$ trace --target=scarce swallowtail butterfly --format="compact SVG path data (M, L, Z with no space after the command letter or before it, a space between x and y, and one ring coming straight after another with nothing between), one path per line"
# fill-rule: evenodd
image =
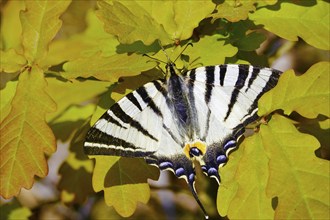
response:
M87 133L84 149L88 155L111 155L129 157L143 157L148 164L156 165L162 170L169 169L179 178L185 179L193 195L207 218L207 214L198 197L194 185L195 181L194 160L199 162L204 173L210 177L215 178L220 183L218 168L227 162L229 152L236 148L237 142L244 132L245 126L258 118L257 113L257 103L261 96L276 85L281 72L270 68L262 68L246 65L221 65L201 67L180 73L173 62L169 61L166 67L166 79L161 79L150 82L142 86L121 99L108 110L103 115Z

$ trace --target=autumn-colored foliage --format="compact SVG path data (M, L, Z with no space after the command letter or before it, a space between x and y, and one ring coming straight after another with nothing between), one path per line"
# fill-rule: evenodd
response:
M82 144L87 130L115 101L147 82L164 76L164 64L159 64L143 54L167 62L162 46L173 61L179 56L176 62L178 68L190 69L201 66L229 63L247 63L252 65L282 67L283 73L277 86L259 100L259 116L267 116L268 123L262 123L252 136L245 138L236 151L230 154L228 163L219 169L222 182L218 190L213 181L198 174L197 190L203 203L211 216L216 219L226 216L230 219L329 219L330 200L329 195L330 124L329 53L330 32L329 15L330 5L328 1L233 0L217 1L206 0L190 1L93 1L47 0L25 1L8 0L1 2L1 58L0 171L1 219L26 219L31 215L44 217L46 207L65 209L70 215L63 214L62 219L79 217L89 219L119 219L133 215L137 219L192 219L200 219L202 215L184 184L179 180L171 179L163 186L149 185L147 179L158 180L159 170L146 164L143 159L102 156L87 157L83 152ZM38 190L38 183L53 191L52 195L31 204L25 198L26 193L32 197ZM180 54L188 42L194 45ZM166 197L162 192L171 196L170 207ZM54 163L55 158L60 158L60 162ZM186 198L184 203L178 198ZM173 174L166 173L170 179Z

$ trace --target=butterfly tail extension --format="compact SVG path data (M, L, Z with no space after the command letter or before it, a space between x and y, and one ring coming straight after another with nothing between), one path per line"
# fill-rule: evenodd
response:
M188 185L191 191L191 192L195 199L198 204L203 212L205 219L209 219L209 217L204 207L199 199L199 198L196 191L195 186L195 181L194 176L191 177L193 177L192 179L188 178Z

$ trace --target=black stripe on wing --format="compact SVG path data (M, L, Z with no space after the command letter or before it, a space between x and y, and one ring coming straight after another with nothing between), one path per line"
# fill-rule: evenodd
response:
M228 105L228 109L226 115L224 119L225 122L229 116L231 112L233 107L237 101L238 96L240 92L240 90L244 85L248 75L249 71L249 66L247 65L238 65L239 69L238 77L233 91L231 95L230 102Z
M157 106L155 104L148 94L145 88L144 87L144 86L141 87L136 90L136 91L140 96L145 103L154 111L154 113L161 117L163 117L162 113L161 112Z
M107 111L100 117L99 121L100 119L104 119L109 122L118 126L119 127L126 129L127 129L126 127L121 124L115 119L110 115L109 116L108 111Z
M118 103L115 103L110 109L117 118L118 118L125 123L130 125L131 126L135 128L140 132L146 136L147 136L152 139L156 141L158 141L157 138L156 138L152 135L144 128L143 127L139 122L135 120L124 112Z
M205 98L205 102L208 103L209 103L212 94L212 90L214 86L215 74L215 66L207 66L206 68L205 66L206 76L206 85Z
M191 115L193 116L191 122L193 123L194 129L191 129L191 131L196 133L199 134L200 134L200 130L198 121L198 117L193 117L196 116L197 116L197 111L195 103L194 85L195 80L196 78L195 69L192 69L189 73L189 79L187 83L188 90L189 94L189 103L191 110ZM191 135L193 135L192 133Z
M125 97L132 102L141 112L142 110L142 108L139 102L134 95L133 93L134 92L130 93Z
M236 138L243 134L244 132L244 127L251 123L259 118L259 117L257 114L257 112L253 113L257 108L258 106L258 101L264 93L265 93L274 87L275 87L282 72L277 70L272 69L268 69L272 72L266 83L266 84L263 88L255 98L247 113L243 118L246 118L243 122L235 127L234 130L236 130L236 134L234 134L235 138ZM260 68L259 71L257 72L260 72ZM250 117L247 116L251 115L250 116Z
M220 71L219 77L220 85L223 86L224 84L224 80L226 75L227 69L227 65L223 64L225 65L219 65Z
M126 141L120 138L116 138L101 131L96 128L91 128L87 134L85 143L84 150L85 154L92 155L110 155L115 156L138 157L145 157L155 153L153 152L146 151L137 147L133 144Z
M272 69L272 73L268 80L266 84L263 88L261 92L257 95L249 109L247 115L253 114L252 113L258 106L258 101L262 95L271 89L277 84L279 77L281 74L281 72L276 70ZM249 119L249 121L245 120L246 123L244 124L246 125L257 119ZM257 114L256 117L258 117Z
M253 65L253 68L251 76L248 82L248 85L245 91L246 92L248 91L256 78L257 78L260 71L260 68L258 67L254 67Z

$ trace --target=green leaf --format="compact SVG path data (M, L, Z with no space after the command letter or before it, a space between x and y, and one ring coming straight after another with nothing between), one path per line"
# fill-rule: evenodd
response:
M55 110L56 106L54 102L45 91L46 83L42 70L37 67L33 67L23 72L20 76L15 95L11 103L12 107L10 112L2 122L0 126L1 138L0 159L1 175L0 194L5 198L9 198L18 194L21 187L29 189L32 186L34 174L40 177L45 177L48 172L47 164L44 153L49 154L53 153L56 149L55 138L51 130L45 122L45 114Z
M0 117L0 122L2 122L5 117L10 113L11 107L11 102L15 94L16 89L17 85L17 81L11 81L6 83L6 87L5 88L0 90L0 107L1 105L0 112L1 112Z
M155 167L146 164L144 159L107 156L94 156L89 158L95 158L96 162L93 174L93 187L96 192L103 190L106 203L109 206L113 206L120 215L124 217L127 217L133 214L137 206L137 202L141 202L145 204L148 202L150 195L150 189L146 178L157 179L159 175L159 169Z
M20 11L25 9L25 2L23 1L7 1L6 3L2 3L1 6L1 23L0 30L1 28L0 34L1 38L1 49L3 50L7 50L11 48L16 50L22 52L21 43L22 26L20 21L19 16ZM5 4L4 6L2 5Z
M173 35L172 39L179 40L181 41L190 38L193 34L194 29L198 26L200 22L210 14L211 14L215 7L212 1L205 0L201 1L202 0L193 0L189 1L169 1L173 4L172 9L167 10L170 12L173 11L173 15L166 16L166 21L162 22L166 30L172 37ZM154 15L154 18L163 16L159 16L164 11L163 7L159 7L159 2L154 3L154 8L158 9ZM171 28L166 25L171 24L175 25L174 28ZM203 5L203 7L199 6Z
M194 29L198 26L199 22L205 18L214 10L215 6L211 1L201 0L197 1L136 1L114 1L112 5L100 1L100 10L97 14L105 24L106 31L118 37L119 41L123 44L130 44L140 40L146 45L150 45L157 40L160 40L163 45L171 44L178 40L181 41L191 37ZM167 10L166 14L162 13ZM203 8L199 6L203 4Z
M320 49L329 50L330 34L330 22L329 3L325 1L315 1L316 4L308 7L306 6L293 4L289 2L282 2L280 10L271 10L268 8L261 8L248 17L257 24L264 25L265 29L283 38L293 41L297 41L299 36L300 37L309 44Z
M48 85L46 89L47 92L57 104L56 112L47 115L47 121L52 121L61 114L62 114L67 110L69 106L74 105L81 105L81 103L85 102L92 99L108 90L107 87L111 85L109 82L102 82L93 80L89 80L83 81L73 80L65 82L58 80L54 78L46 78Z
M313 136L305 134L299 133L289 120L280 115L274 115L268 126L266 125L261 125L260 132L260 137L263 141L263 145L267 154L270 159L269 164L269 168L270 174L266 191L268 196L272 198L277 197L278 201L274 217L276 219L329 219L329 209L330 205L329 192L329 169L330 165L329 161L317 158L314 152L319 146L318 141Z
M215 19L224 18L231 22L236 22L242 20L246 20L248 17L249 12L255 11L255 9L256 9L254 5L256 2L256 0L246 0L242 1L226 1L216 7L217 11L216 13L212 14L213 19L212 20L213 23Z
M222 181L218 193L217 203L219 212L223 216L227 215L229 219L300 219L304 218L311 219L328 219L329 215L328 211L329 207L329 161L323 160L316 157L314 152L319 146L318 141L312 136L298 132L290 120L275 114L267 125L262 124L259 132L251 137L246 138L240 146L238 150L230 154L228 163L219 169ZM278 199L278 203L274 202L275 197Z
M225 58L234 56L237 53L238 49L230 44L225 44L225 37L221 35L215 35L210 36L206 36L202 38L190 48L185 52L189 55L191 63L190 66L192 67L196 67L196 65L202 66L222 64L225 63Z
M15 49L11 49L7 51L0 51L0 58L1 56L0 63L0 71L2 72L11 73L18 72L26 63L26 59L21 55L16 52Z
M90 77L94 77L100 80L114 82L118 81L119 77L139 75L142 72L150 69L157 65L155 62L149 62L148 63L149 59L140 55L134 54L129 55L125 54L121 54L115 55L108 57L104 57L99 54L94 56L86 58L81 58L64 64L63 69L66 71L62 73L62 76L68 79L72 79L80 77L86 78ZM86 65L87 62L90 65Z
M329 102L330 98L329 79L330 62L321 62L312 66L306 73L301 76L296 76L292 70L286 72L282 74L276 87L262 97L259 101L259 115L266 115L277 109L283 109L285 114L289 115L292 111L296 111L303 116L309 118L316 118L319 113L329 117Z
M101 22L96 16L94 10L88 10L86 17L87 29L82 33L76 34L64 39L56 40L52 41L49 47L49 52L47 56L43 62L45 66L56 65L67 61L71 61L77 59L81 57L90 57L96 55L100 52L105 56L115 55L119 41L113 36L109 34L104 31L103 26ZM64 54L63 51L67 51Z
M124 4L118 1L114 1L112 5L103 1L98 3L100 8L97 12L97 15L104 23L105 30L109 33L117 36L119 41L124 44L129 44L139 40L143 41L147 45L151 45L157 38L164 44L172 43L170 38L162 26L155 21L144 9L134 2L130 2L131 8L126 7Z
M219 169L222 181L218 191L217 204L219 212L222 216L228 216L229 219L271 219L274 214L271 204L271 199L267 197L265 192L269 176L268 165L269 159L264 150L262 140L258 135L253 135L253 136L246 138L239 147L239 149L230 155L228 164Z
M91 117L95 109L95 105L93 104L87 104L89 105L79 106L73 105L68 107L68 108L51 121L51 127L57 139L57 140L61 140L63 142L67 141L77 129L77 128L81 127L84 122Z
M42 0L44 1L26 1L26 10L20 12L20 17L22 25L22 41L24 49L24 54L29 63L39 63L45 56L48 50L48 45L55 36L63 23L59 20L59 16L63 13L71 2L70 0L62 1Z
M0 210L1 208L0 214L0 218L4 220L28 220L29 218L32 214L31 210L26 207L23 207L16 199L8 203L2 204L1 203Z
M90 127L87 122L82 128L77 130L70 144L70 152L68 157L64 163L61 166L58 173L62 176L58 184L58 187L61 191L61 199L64 203L68 204L77 203L83 203L87 198L87 196L93 192L92 185L92 171L94 166L93 161L88 159L88 157L84 154L83 149L83 142L84 144L86 134Z

